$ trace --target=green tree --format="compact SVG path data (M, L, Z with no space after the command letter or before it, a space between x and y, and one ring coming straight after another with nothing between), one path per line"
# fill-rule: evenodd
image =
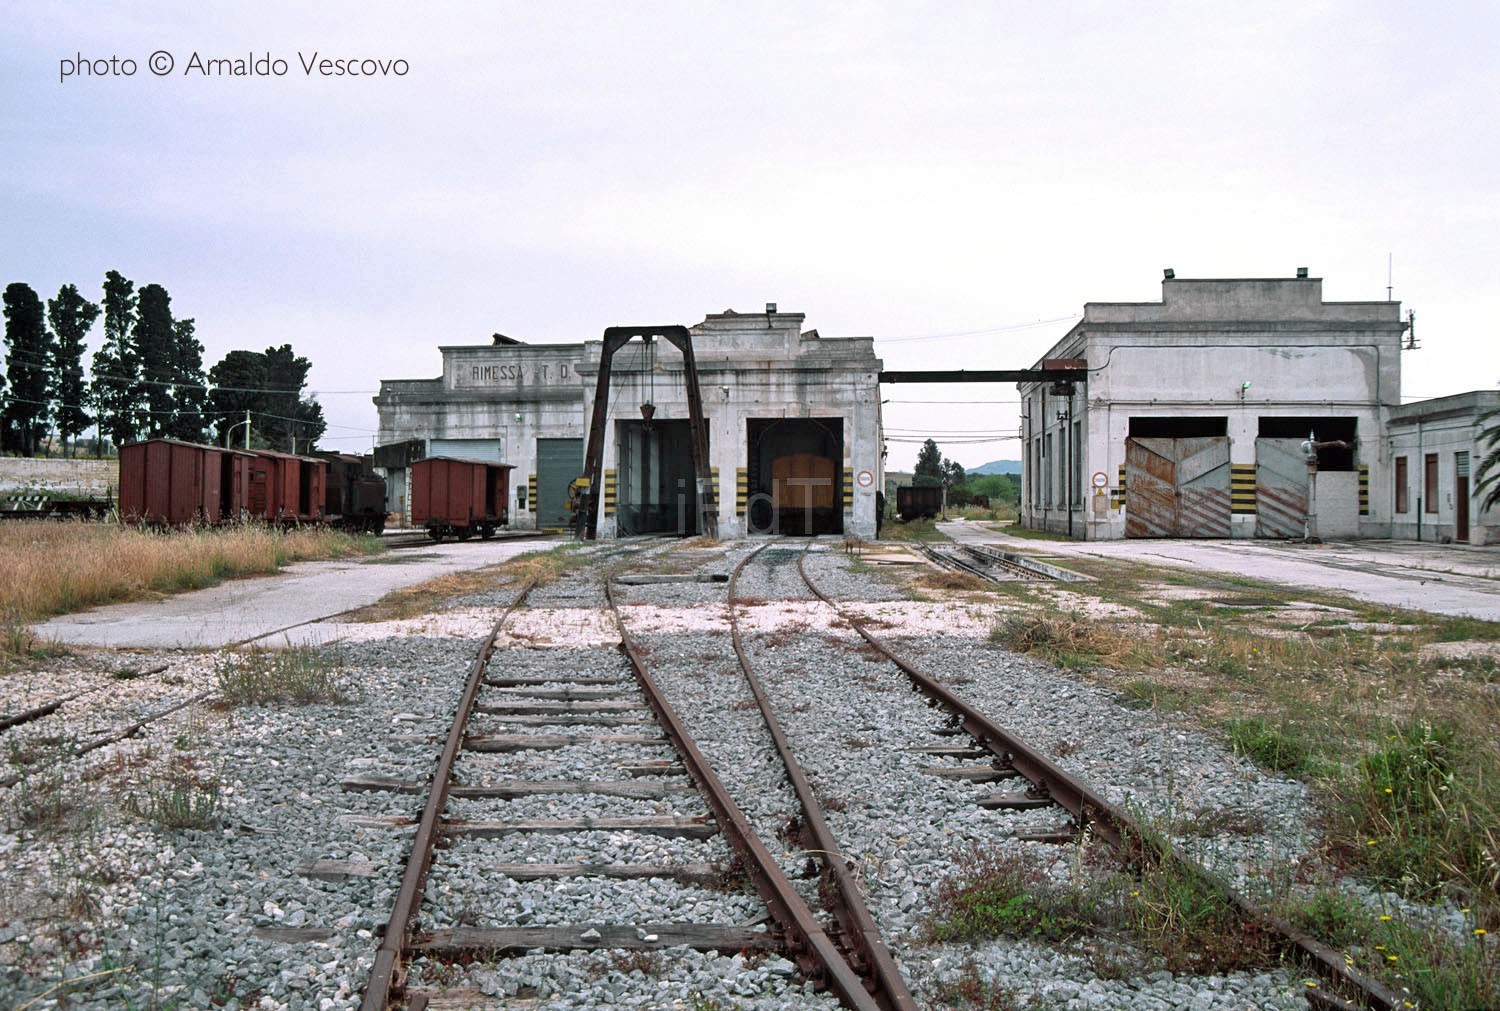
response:
M163 435L171 424L173 415L174 343L174 323L170 306L170 296L164 287L155 283L144 285L138 290L135 321L132 331L132 341L140 363L141 395L145 408L137 427L151 438Z
M937 487L943 485L943 457L935 441L928 438L920 448L915 466L913 483L917 486Z
M136 438L138 431L137 418L145 408L141 401L140 361L131 336L134 326L136 302L133 283L112 269L105 275L103 304L104 322L104 342L92 358L92 391L96 417L102 434L107 434L117 447Z
M13 282L6 287L3 297L3 310L6 322L7 376L10 392L4 415L8 444L28 456L35 455L46 435L50 416L49 375L53 341L45 326L43 304L33 289L23 282Z
M172 385L171 418L166 431L172 437L195 442L203 438L205 423L204 413L208 396L207 382L203 370L203 345L196 339L194 319L180 319L173 322L171 381Z
M86 336L100 312L100 306L83 298L74 285L68 284L61 287L56 298L47 302L48 318L54 337L50 394L54 403L56 427L71 457L75 440L93 420L86 408L88 393L84 375L83 358Z
M288 452L309 452L326 429L321 407L315 400L302 398L302 394L311 365L309 359L294 354L291 344L265 350L268 385L271 389L263 428L271 444Z
M1490 509L1500 504L1500 408L1485 413L1478 419L1481 429L1477 444L1484 453L1475 470L1476 478L1475 493L1484 493L1481 510Z
M301 395L312 363L304 357L297 356L289 344L263 352L232 351L210 370L208 412L217 427L217 441L224 442L235 425L242 423L248 410L254 437L262 445L288 452L310 451L326 429L321 407L316 401ZM243 434L236 432L234 437L237 442Z
M243 423L248 412L251 416L251 428L259 430L254 414L264 414L263 396L267 386L266 360L262 353L234 349L208 371L208 414L216 430L216 442L226 446L232 433L236 445L248 436L243 430L235 431L235 426Z

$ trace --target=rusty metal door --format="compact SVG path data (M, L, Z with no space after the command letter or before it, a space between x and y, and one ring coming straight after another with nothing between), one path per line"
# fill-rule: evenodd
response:
M1308 464L1299 439L1261 437L1256 440L1256 537L1277 539L1302 538L1307 534L1309 499Z
M1229 439L1222 436L1211 437L1177 438L1136 437L1126 440L1126 485L1129 489L1126 520L1126 537L1181 537L1226 538L1230 536L1231 497L1230 490Z

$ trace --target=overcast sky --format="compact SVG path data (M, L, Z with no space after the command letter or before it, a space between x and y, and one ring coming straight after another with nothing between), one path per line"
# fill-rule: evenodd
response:
M1284 277L1307 265L1330 300L1384 299L1391 256L1395 297L1416 312L1420 350L1404 354L1404 400L1492 387L1500 380L1500 70L1500 4L1476 3L737 3L10 3L0 47L0 283L27 281L45 299L70 282L96 301L107 269L168 288L176 315L194 317L210 365L230 350L288 343L314 362L311 380L331 424L323 446L364 452L374 440L378 380L437 376L440 344L486 343L495 330L534 343L597 339L609 324L694 322L722 309L799 311L825 336L873 336L887 369L1031 366L1092 302L1157 300L1164 266L1184 277ZM1015 434L1015 387L886 386L888 429L932 435L966 467L1020 455L1014 441L959 442ZM193 69L195 59L280 59L268 77L209 77ZM322 75L315 60L384 60L385 76ZM62 76L79 58L117 62L115 73ZM917 445L892 441L889 467L910 468ZM152 53L167 54L173 69L154 75Z

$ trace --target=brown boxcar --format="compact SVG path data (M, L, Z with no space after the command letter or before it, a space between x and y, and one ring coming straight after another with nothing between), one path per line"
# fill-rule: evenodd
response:
M245 505L249 516L271 522L316 522L322 519L326 489L326 461L267 450L250 450L249 478Z
M426 528L433 539L440 540L447 536L467 539L476 533L487 539L508 522L509 472L513 469L512 465L443 457L432 457L412 463L409 469L412 523Z
M226 482L237 472L234 459L244 455L216 447L204 446L166 439L152 439L122 446L119 455L119 512L126 521L181 526L197 523L219 523L235 507L231 496L226 498Z

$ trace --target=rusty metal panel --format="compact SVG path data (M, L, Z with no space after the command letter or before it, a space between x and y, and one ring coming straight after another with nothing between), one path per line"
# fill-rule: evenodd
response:
M1228 537L1230 532L1230 477L1228 437L1221 437L1173 438L1136 437L1126 440L1126 484L1130 490L1126 511L1126 537Z
M1231 477L1229 440L1225 436L1175 439L1178 452L1177 480L1178 488L1178 531L1176 536L1202 538L1228 538L1230 534L1231 502Z
M1300 439L1260 437L1256 441L1256 493L1257 513L1256 536L1263 538L1299 538L1306 535L1309 503L1308 468Z
M1176 527L1175 440L1154 438L1129 438L1126 442L1126 484L1130 491L1126 512L1126 538L1173 537Z

